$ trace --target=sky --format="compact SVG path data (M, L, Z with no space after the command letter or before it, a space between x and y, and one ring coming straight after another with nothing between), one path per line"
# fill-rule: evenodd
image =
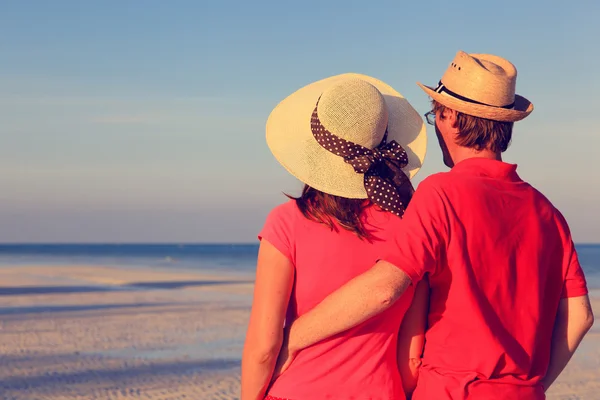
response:
M499 55L512 61L518 69L517 91L536 105L531 116L515 125L512 144L504 160L518 164L519 175L543 192L567 218L576 242L600 242L600 154L598 52L600 2L594 0L563 2L508 0L503 2L465 1L299 1L104 1L100 2L15 0L0 2L0 242L44 243L81 242L123 243L130 242L253 242L271 208L286 200L282 192L297 194L301 185L276 162L265 144L265 123L273 107L292 92L316 80L346 72L357 72L380 78L402 93L421 114L429 110L428 98L415 82L435 85L458 50ZM446 171L431 126L426 162L414 181L415 185L432 173Z

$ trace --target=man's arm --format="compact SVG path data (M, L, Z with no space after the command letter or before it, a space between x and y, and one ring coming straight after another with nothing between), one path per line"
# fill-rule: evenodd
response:
M368 271L356 277L328 296L312 310L295 320L290 327L287 346L290 352L293 353L334 335L354 327L391 307L395 302L405 291L411 283L409 276L397 267L385 261L380 261Z
M445 206L431 178L426 178L418 187L401 221L401 226L387 231L392 236L383 241L382 260L366 272L356 277L328 296L312 310L298 318L290 327L280 353L275 373L277 375L285 371L298 351L334 335L349 329L388 309L405 291L410 284L419 282L426 273L435 272L439 250L443 245L441 238L447 235Z
M588 296L582 296L562 299L560 302L552 338L551 357L549 367L542 383L546 391L560 374L566 366L585 335L594 323L594 317Z

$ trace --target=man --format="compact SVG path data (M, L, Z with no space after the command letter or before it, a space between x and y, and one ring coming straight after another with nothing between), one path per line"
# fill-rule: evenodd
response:
M593 322L586 284L566 221L544 196L517 175L516 166L502 162L501 155L510 144L513 123L527 117L533 110L533 104L515 93L517 71L511 63L500 57L459 51L435 89L418 84L432 98L433 110L426 114L428 122L434 125L445 163L452 170L430 176L420 184L404 216L402 230L392 233L398 249L390 254L383 254L381 260L368 271L345 284L312 310L294 321L289 330L289 340L280 358L283 369L299 350L359 324L391 306L408 287L428 275L431 291L425 349L413 399L545 399L544 392L562 371Z

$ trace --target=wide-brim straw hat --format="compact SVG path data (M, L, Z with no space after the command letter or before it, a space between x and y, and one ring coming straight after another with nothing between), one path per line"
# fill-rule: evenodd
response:
M468 115L497 121L512 122L521 120L528 116L534 109L533 104L523 96L515 94L517 75L517 71L514 65L504 58L488 54L469 54L459 50L436 87L427 86L417 83L432 99L449 108Z
M311 132L311 116L319 101L318 113L324 127L336 136L371 149L380 145L387 128L387 142L395 141L407 151L408 163L402 170L409 178L413 177L421 167L425 156L427 141L425 124L420 115L401 94L385 83L372 77L354 73L347 73L319 80L298 90L280 102L270 114L266 126L266 138L269 149L281 165L299 180L320 191L345 198L364 199L368 197L365 187L364 174L357 173L342 157L334 154L320 145Z

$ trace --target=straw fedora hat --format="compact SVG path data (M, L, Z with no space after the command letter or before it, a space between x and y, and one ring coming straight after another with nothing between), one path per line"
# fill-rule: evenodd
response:
M514 65L507 60L498 56L486 54L468 54L463 51L458 51L436 88L418 84L432 99L452 109L465 114L492 120L510 122L522 120L530 114L534 108L532 103L524 97L515 94L517 71Z
M401 171L411 179L421 167L425 155L427 141L424 121L416 111L401 94L380 80L361 74L347 73L319 80L298 90L280 102L270 114L266 124L266 139L269 149L280 164L299 180L322 192L346 198L366 199L365 176L359 173L341 157L329 151L318 143L311 129L311 118L318 102L318 115L325 129L340 138L370 149L376 148L387 133L386 142L395 141L405 149L408 161Z

